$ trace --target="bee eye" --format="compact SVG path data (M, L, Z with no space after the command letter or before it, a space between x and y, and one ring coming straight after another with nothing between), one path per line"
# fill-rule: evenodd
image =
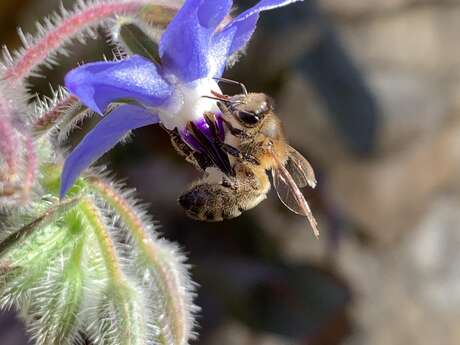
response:
M260 119L259 118L255 113L250 112L246 111L241 111L240 109L237 114L239 119L244 123L251 125L253 125L257 124Z

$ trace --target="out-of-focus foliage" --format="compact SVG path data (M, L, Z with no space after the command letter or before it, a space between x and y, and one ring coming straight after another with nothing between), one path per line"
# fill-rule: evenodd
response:
M319 174L319 189L308 196L322 229L321 241L313 241L302 220L284 211L275 198L270 198L256 209L233 221L212 225L192 222L182 214L174 201L196 174L173 151L165 134L159 129L139 130L134 143L119 148L104 160L139 193L161 219L167 236L186 246L199 287L197 304L202 306L199 344L319 344L375 345L386 344L458 344L459 303L458 264L459 194L460 128L458 119L460 55L458 41L460 6L456 1L387 0L316 0L265 17L260 30L248 48L245 63L236 65L226 76L244 82L250 90L263 91L274 96L290 142L310 159ZM43 15L58 4L53 0L26 0L1 15L27 22L41 11ZM47 80L33 79L35 89L47 94L49 80L58 85L69 66L46 71ZM23 345L20 340L6 341L8 332L15 330L4 316L2 344ZM102 52L87 54L90 48L77 49L75 59L97 60ZM14 22L2 31L3 42L14 42ZM93 124L92 120L82 124L83 130ZM249 7L249 2L240 1L240 7ZM168 185L163 184L164 176L168 176Z
M27 328L30 337L35 344L80 344L87 341L93 344L186 345L193 336L194 319L193 290L184 256L176 245L161 238L157 232L157 225L129 190L96 171L86 171L85 175L78 179L65 198L59 199L59 193L64 139L88 113L76 99L59 88L49 97L32 98L26 83L43 65L49 68L58 64L58 59L69 52L64 48L77 38L84 44L87 36L95 36L98 27L110 28L119 13L141 22L149 12L149 26L157 13L161 14L164 6L160 1L127 0L123 1L81 1L70 11L61 6L58 13L38 24L35 36L18 31L23 47L12 52L5 47L0 72L0 178L0 306L2 310L16 309ZM178 10L177 2L175 7L168 7L169 12Z

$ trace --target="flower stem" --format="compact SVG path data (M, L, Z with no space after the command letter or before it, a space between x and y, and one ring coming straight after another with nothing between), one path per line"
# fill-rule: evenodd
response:
M0 153L4 158L8 171L4 173L6 174L6 178L15 174L16 173L17 155L17 148L18 148L16 135L15 135L11 120L14 116L9 103L5 96L0 93ZM0 173L3 173L1 170Z
M58 217L72 208L77 205L80 200L81 199L75 198L60 203L56 206L52 208L47 211L42 215L30 223L24 226L17 231L8 236L2 241L0 243L0 258L15 244L20 241L32 234L37 230L38 230L49 224Z
M66 95L58 100L42 113L40 115L34 122L32 126L34 133L43 133L54 127L54 126L63 116L67 109L72 108L78 104L78 101L76 97L72 95Z
M95 233L104 262L112 282L116 285L123 285L124 276L118 261L116 250L106 225L103 220L102 216L97 208L88 198L82 200L80 208L90 226Z
M173 340L173 344L186 344L190 336L192 326L191 323L192 302L190 297L183 288L188 284L180 279L185 277L182 277L178 274L178 270L174 268L174 260L170 260L171 254L161 245L162 241L154 241L148 231L149 226L145 224L141 216L133 209L125 198L114 188L108 183L102 179L97 177L91 177L89 183L98 193L115 211L124 223L142 254L158 275L157 283L161 294L164 298L166 312L165 316L170 320L167 321L172 335L165 335L160 341L167 343L166 339L172 336Z
M23 185L23 197L24 201L28 200L30 192L32 189L36 181L38 165L38 159L36 149L33 140L29 137L24 138L25 144L24 142L25 152L25 160L26 164Z
M106 326L101 326L102 328L114 329L106 334L98 334L98 337L102 336L105 339L100 344L106 344L135 345L145 344L148 336L147 327L148 329L147 320L145 316L143 296L134 288L128 279L123 270L115 244L112 239L104 216L95 204L93 200L87 198L82 201L80 209L88 224L92 229L96 237L102 258L109 278L109 282L107 294L111 296L108 306L112 306L114 309L109 310L107 314L102 314L100 322ZM116 320L116 325L108 319L114 315L113 312L119 316ZM112 338L111 334L118 334Z
M44 62L49 57L70 40L86 30L102 23L106 20L118 14L138 14L145 10L146 6L154 8L156 2L159 6L166 7L165 1L157 0L148 1L146 0L127 0L125 1L107 1L93 2L83 6L72 13L68 14L67 11L63 10L63 18L56 24L50 27L48 31L43 32L41 36L31 42L27 42L27 46L4 72L4 79L8 79L12 83L17 83L28 77L33 70Z

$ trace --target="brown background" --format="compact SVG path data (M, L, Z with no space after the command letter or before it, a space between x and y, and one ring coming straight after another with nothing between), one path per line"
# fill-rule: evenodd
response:
M304 2L265 16L244 58L225 76L245 82L249 89L267 92L274 96L290 142L311 160L319 176L319 189L306 192L323 231L318 242L307 229L304 220L286 211L273 195L256 209L235 220L217 224L196 223L186 218L176 204L176 198L197 175L174 153L163 132L157 128L139 129L130 144L117 148L102 160L139 192L163 227L165 236L180 243L190 255L194 278L200 285L198 303L203 309L199 320L202 334L197 344L240 345L335 344L358 345L440 344L455 345L460 343L460 169L460 47L458 37L460 30L460 1L450 0L321 0ZM16 24L33 31L32 21L59 5L55 0L1 0L0 5L0 39L13 48L17 45ZM111 51L101 41L86 48L76 45L74 61L65 60L63 67L44 71L46 78L31 80L35 91L49 93L48 83L55 85L61 82L66 69L81 60L92 61ZM24 332L9 313L0 316L0 345L25 345Z

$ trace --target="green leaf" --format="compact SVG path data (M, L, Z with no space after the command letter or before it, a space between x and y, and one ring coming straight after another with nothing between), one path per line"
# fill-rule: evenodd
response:
M84 285L85 273L82 269L82 255L86 238L82 236L75 244L70 256L63 264L63 270L58 269L48 273L46 280L35 289L32 301L32 305L28 311L32 314L37 316L31 321L29 326L37 345L72 345L77 337L81 321L81 317L80 313L84 296Z
M159 50L158 44L140 27L136 23L128 21L123 21L118 27L118 31L115 36L118 37L118 41L131 53L140 55L155 62L159 64L160 63Z
M78 204L79 199L71 199L59 203L55 206L51 208L42 215L30 223L22 227L8 236L0 242L0 259L10 249L14 246L21 242L29 236L33 234L37 231L45 227L67 212Z

